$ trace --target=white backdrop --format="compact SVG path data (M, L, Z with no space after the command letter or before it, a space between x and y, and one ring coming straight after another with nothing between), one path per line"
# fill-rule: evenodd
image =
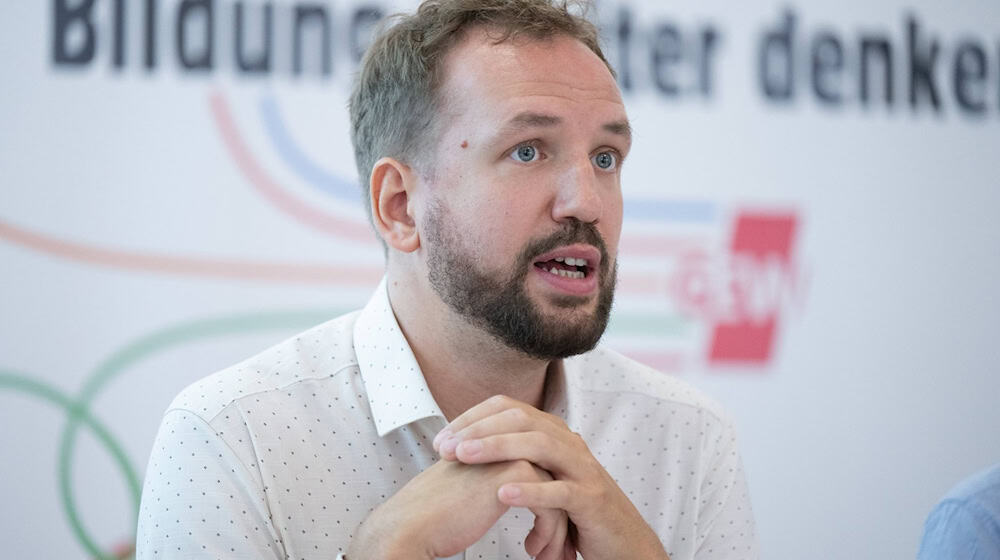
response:
M930 506L957 480L1000 459L1000 378L998 374L1000 205L1000 9L995 2L804 1L743 3L603 0L597 14L622 84L637 140L624 174L626 209L619 296L606 343L701 387L724 403L737 419L765 558L912 558ZM133 539L137 492L160 414L181 387L312 324L362 305L379 278L382 259L361 211L347 129L345 101L358 45L364 45L374 14L412 5L342 0L273 3L225 0L16 0L0 4L0 431L4 555L14 557L78 558L115 555ZM266 5L272 5L270 60L263 61ZM294 68L296 37L300 37L300 73Z

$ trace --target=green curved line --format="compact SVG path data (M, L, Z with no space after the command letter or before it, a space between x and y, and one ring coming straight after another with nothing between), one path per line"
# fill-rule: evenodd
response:
M612 314L608 325L607 332L621 336L685 336L690 329L691 320L681 315L664 313L659 314L643 313L632 313L618 315Z
M84 412L88 411L90 403L104 386L131 366L147 357L170 347L200 339L229 334L276 328L292 328L319 323L343 312L336 310L327 311L254 313L218 318L197 320L177 325L158 331L132 342L110 356L91 374L85 383L75 406ZM74 528L81 528L77 533L78 537L90 553L101 558L105 558L82 531L82 523L73 496L71 465L79 421L79 417L73 414L64 428L61 439L59 458L59 486L65 514ZM133 505L133 518L138 519L141 496L141 483L138 475L125 455L118 448L116 456L123 468Z
M82 388L80 395L80 402L87 403L111 380L125 369L154 353L178 344L204 338L222 335L263 330L275 328L292 328L314 325L342 314L343 310L332 309L325 310L290 312L258 312L206 319L201 319L175 325L152 333L130 343L112 355L96 368Z
M0 388L10 389L38 397L62 408L75 425L82 423L86 424L111 454L118 466L127 474L131 469L126 456L108 429L89 413L86 407L75 401L55 388L41 381L9 371L0 370ZM76 538L90 554L103 560L111 560L111 558L103 553L90 537L78 519L70 518L71 528Z

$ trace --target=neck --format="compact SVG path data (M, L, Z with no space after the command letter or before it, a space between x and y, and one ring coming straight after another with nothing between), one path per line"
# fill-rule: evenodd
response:
M413 282L394 281L390 278L388 285L390 303L403 333L412 350L432 394L449 422L467 410L494 395L502 394L539 408L543 406L546 373L550 362L529 357L518 351L507 347L488 334L457 316L434 295L418 295L403 286L415 286Z

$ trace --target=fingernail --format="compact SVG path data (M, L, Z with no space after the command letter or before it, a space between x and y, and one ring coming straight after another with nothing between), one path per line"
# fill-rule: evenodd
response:
M440 455L453 454L459 443L459 439L456 436L448 435L443 441L440 446Z
M439 432L434 438L432 443L435 448L440 448L440 444L446 439L452 435L450 429L446 427Z
M471 440L460 443L463 449L463 454L470 456L474 456L480 453L483 448L483 443L479 440Z
M511 486L507 485L500 488L499 492L502 499L508 500L512 500L518 498L521 494L521 489L516 486Z

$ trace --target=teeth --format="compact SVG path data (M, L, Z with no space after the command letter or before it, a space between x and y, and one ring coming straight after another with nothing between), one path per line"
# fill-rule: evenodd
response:
M552 274L567 278L580 279L585 278L585 274L579 271L575 271L561 270L553 267L553 268L547 271Z
M589 266L588 262L585 258L564 257L560 256L552 259L553 260L560 263L564 263L570 266Z

